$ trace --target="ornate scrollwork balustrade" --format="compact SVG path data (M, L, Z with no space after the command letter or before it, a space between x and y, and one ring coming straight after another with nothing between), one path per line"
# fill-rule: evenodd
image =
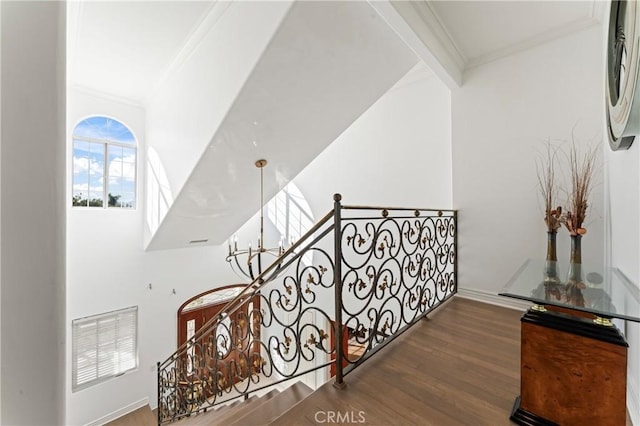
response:
M334 209L250 284L220 312L164 362L158 364L158 424L164 424L204 411L216 405L322 369L330 370L339 388L343 383L343 377L456 292L456 211L342 206L336 193Z

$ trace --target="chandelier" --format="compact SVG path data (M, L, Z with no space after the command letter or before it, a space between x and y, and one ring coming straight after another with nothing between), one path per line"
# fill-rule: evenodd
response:
M267 163L266 159L261 159L255 162L255 166L260 169L260 229L257 242L257 246L254 250L250 242L248 249L238 249L237 239L237 235L233 235L233 247L230 240L228 246L228 255L225 260L229 262L233 270L238 274L248 278L252 281L261 274L263 265L269 267L268 256L272 257L272 260L281 256L284 252L284 244L281 238L278 248L266 248L264 245L264 210L263 187L263 170ZM262 258L267 256L267 260Z

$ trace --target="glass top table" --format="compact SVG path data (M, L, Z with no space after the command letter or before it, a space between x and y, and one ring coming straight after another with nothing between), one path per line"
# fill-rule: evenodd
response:
M582 282L569 284L565 278L557 282L545 282L545 260L529 259L524 263L501 291L498 295L532 302L534 307L549 305L590 313L598 317L608 319L617 318L636 322L640 322L640 289L632 284L618 268L607 268L603 273L591 272L584 274ZM561 270L558 277L564 277Z

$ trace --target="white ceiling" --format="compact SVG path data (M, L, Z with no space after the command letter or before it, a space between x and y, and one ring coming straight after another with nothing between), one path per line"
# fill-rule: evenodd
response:
M202 1L81 1L69 1L68 29L68 76L70 85L130 100L143 105L152 97L155 89L188 52L190 44L196 44L214 12L230 2ZM391 3L441 62L449 61L460 76L467 69L536 45L597 23L607 2L590 0L552 1L436 1L427 0L400 1L377 0L371 3L378 12ZM427 37L434 40L429 44ZM386 20L393 25L387 15ZM459 85L462 79L456 78Z
M510 53L567 33L573 32L594 20L594 1L432 1L428 4L447 32L467 67Z
M71 85L80 87L141 103L146 101L166 74L196 29L216 3L208 1L77 1L68 3L68 78Z

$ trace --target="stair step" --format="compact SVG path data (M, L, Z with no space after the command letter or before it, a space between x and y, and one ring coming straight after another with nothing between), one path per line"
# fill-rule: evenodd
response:
M210 415L216 417L225 415L227 413L232 410L239 405L245 401L241 399L238 399L233 402L229 404L216 408L214 409L209 412L214 413Z
M192 415L188 417L185 417L179 421L178 426L195 426L213 424L212 422L219 417L224 416L228 413L233 411L236 407L243 403L248 402L243 400L239 399L227 405L221 406L218 408L209 409L208 411Z
M259 406L266 401L268 401L280 393L276 388L261 397L253 396L247 400L243 401L232 409L218 416L214 415L210 422L206 423L209 426L225 426L230 424L237 417L248 410L253 411L254 407Z
M246 410L252 410L254 404L259 404L272 398L281 393L276 389L272 389L261 397L255 395L246 400L240 399L228 405L202 413L188 417L178 423L177 426L208 426L227 425Z
M231 418L227 416L228 425L245 426L254 426L267 425L282 415L292 407L312 393L313 390L301 382L298 382L293 385L269 400L266 400L253 405L249 411L238 411L239 417Z

